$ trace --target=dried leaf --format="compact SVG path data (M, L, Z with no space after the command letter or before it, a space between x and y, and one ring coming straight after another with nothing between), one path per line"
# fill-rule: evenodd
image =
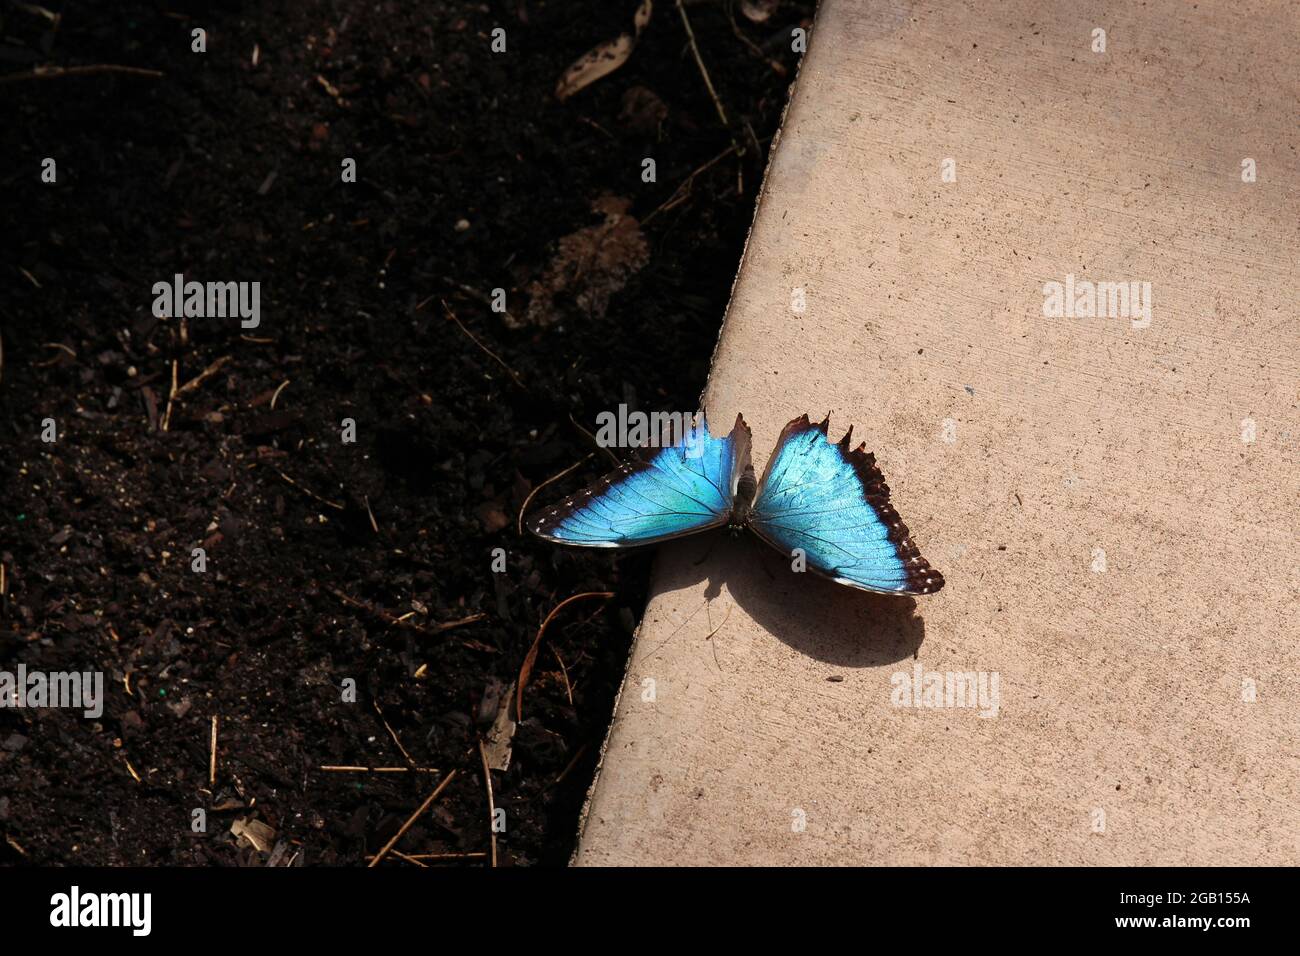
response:
M251 818L238 818L231 824L230 831L239 841L241 846L251 846L259 852L267 852L272 846L275 840L276 832L272 827L259 820Z
M496 710L491 727L484 736L484 749L489 769L504 771L509 769L512 753L512 741L516 728L516 723L511 714L516 695L516 684L512 682L508 688L501 688L495 703Z
M545 326L555 323L561 316L556 306L557 297L572 302L590 318L602 318L606 313L610 300L649 259L649 248L637 219L626 213L631 201L619 197L603 196L593 203L593 209L605 216L604 222L574 232L559 241L557 251L543 274L527 286L530 299L524 323Z
M634 16L635 33L631 35L625 33L590 50L571 65L563 74L557 84L555 95L560 102L621 67L630 56L641 34L651 17L653 9L652 0L642 0Z
M286 840L282 839L276 843L274 848L266 862L266 867L274 867L281 866L291 847L290 843Z

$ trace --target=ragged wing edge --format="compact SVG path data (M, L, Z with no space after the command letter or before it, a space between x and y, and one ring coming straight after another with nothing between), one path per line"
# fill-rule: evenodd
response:
M816 572L838 583L861 590L877 593L912 595L930 594L938 591L946 584L943 575L929 564L910 537L910 532L890 501L890 490L873 454L866 450L865 441L850 451L851 425L841 440L833 445L858 476L864 498L887 529L887 539L893 543L907 573L905 587L897 590L872 588L822 571L809 565ZM755 496L755 502L760 501L772 467L785 443L809 431L815 430L827 437L830 415L814 426L806 413L790 421L783 429L772 454L769 458ZM764 535L757 524L751 523L750 528L764 541L780 550L772 540Z

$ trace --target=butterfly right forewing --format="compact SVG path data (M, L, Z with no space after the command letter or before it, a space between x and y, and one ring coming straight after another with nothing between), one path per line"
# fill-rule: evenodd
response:
M862 445L850 451L851 429L838 444L828 442L826 421L814 426L805 415L787 424L767 465L749 519L749 526L765 541L785 553L802 552L809 568L847 586L864 590L896 594L929 594L943 588L945 578L923 558L890 500L890 492L872 454Z

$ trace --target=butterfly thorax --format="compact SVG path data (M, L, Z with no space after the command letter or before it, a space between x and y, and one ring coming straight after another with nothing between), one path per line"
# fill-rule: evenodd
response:
M750 464L745 469L738 481L734 497L733 506L728 526L733 536L741 533L747 525L751 509L757 489L757 479L753 468Z

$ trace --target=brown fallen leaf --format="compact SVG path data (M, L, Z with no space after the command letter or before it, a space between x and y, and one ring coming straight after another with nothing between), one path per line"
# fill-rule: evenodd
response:
M504 771L509 769L512 753L512 740L517 726L512 714L516 696L516 684L512 682L509 687L499 686L493 688L498 695L491 703L494 709L490 717L492 721L491 727L484 735L484 756L490 769Z
M526 323L546 327L563 317L557 308L557 298L571 302L590 318L603 318L612 296L624 287L629 279L649 261L649 248L637 219L626 212L631 205L628 199L606 195L594 201L591 208L605 217L602 223L581 229L560 239L555 254L542 275L528 285L530 301L522 324L516 320L515 329Z
M558 100L562 101L622 66L630 56L641 34L651 17L653 9L652 0L642 0L634 16L635 33L631 35L625 33L590 50L571 65L562 75L557 84L555 94Z
M251 818L238 818L230 825L230 831L239 841L241 846L251 846L259 852L266 852L272 848L276 835L276 831L264 822Z

